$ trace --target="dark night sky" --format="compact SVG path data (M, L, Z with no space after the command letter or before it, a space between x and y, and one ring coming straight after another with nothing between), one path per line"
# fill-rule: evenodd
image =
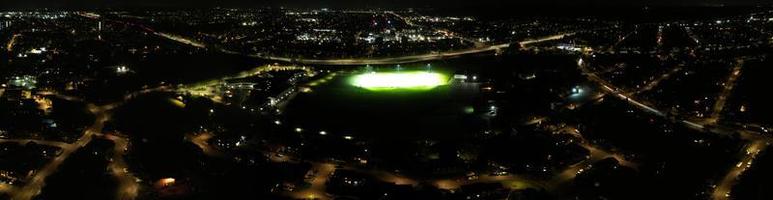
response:
M357 8L369 8L380 7L384 8L407 7L459 8L473 6L477 8L515 6L533 5L546 6L557 5L572 6L576 5L595 6L629 6L652 5L695 5L700 6L733 5L757 5L761 4L770 5L773 0L0 0L0 8L13 8L24 7L28 8L43 7L66 8L113 7L208 7L221 6L225 7L246 6L277 6L300 7L327 7L336 8L340 7Z

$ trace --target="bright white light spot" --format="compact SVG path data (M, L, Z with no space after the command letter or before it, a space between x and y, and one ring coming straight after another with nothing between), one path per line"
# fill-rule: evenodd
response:
M355 76L352 80L351 84L355 86L371 90L411 89L431 89L441 85L444 85L448 83L448 78L442 74L427 72L373 72Z

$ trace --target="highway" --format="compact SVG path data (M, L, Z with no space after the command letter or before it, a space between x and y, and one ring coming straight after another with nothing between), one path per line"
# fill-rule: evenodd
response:
M376 65L399 64L446 59L465 55L496 51L510 47L512 43L503 43L499 44L476 47L468 49L434 53L383 58L362 58L340 59L309 59L273 56L254 54L245 54L224 49L217 49L222 52L230 54L243 55L250 57L269 60L310 65L341 65L345 66L350 65L366 65L371 64ZM170 34L157 32L153 31L152 33L161 37L174 41L199 48L208 48L203 44L194 41ZM575 33L565 33L522 41L518 43L524 45L528 45L548 41L561 39L567 36L573 35Z
M375 65L400 64L446 59L465 55L496 51L510 47L511 43L504 43L495 45L476 47L463 50L458 50L445 52L393 57L387 58L363 58L341 59L303 59L286 57L270 56L266 56L253 54L247 56L270 60L311 65L366 65L370 64ZM548 41L561 39L575 33L565 33L527 40L518 43L523 46ZM227 53L235 53L230 51L223 51Z
M197 42L190 39L184 38L184 37L168 33L157 32L153 31L153 34L165 38L181 43L195 47L200 48L207 48L205 47L207 46L202 43Z
M357 65L357 66L370 64L375 65L400 64L407 63L412 63L426 61L438 60L456 57L464 55L495 51L501 49L507 48L511 45L508 43L496 45L472 48L470 49L453 51L438 53L433 53L418 55L401 56L386 58L364 58L342 59L301 59L286 57L270 56L266 56L254 54L247 56L258 58L276 61L305 64L306 65Z
M395 64L412 63L426 61L445 59L464 55L481 53L500 50L510 47L512 43L505 43L490 45L485 45L470 39L461 37L449 32L443 32L467 41L471 41L476 43L476 47L462 50L455 50L444 52L382 58L362 58L340 59L308 59L252 54L246 54L220 48L215 49L218 51L229 54L241 55L269 60L310 65L364 65L371 64L378 65ZM114 20L109 20L137 27L146 32L175 42L194 47L203 49L210 48L206 44L175 34L160 32L143 25ZM549 41L563 39L564 37L574 35L574 33L563 33L559 34L530 39L518 42L522 46L534 44ZM91 13L80 13L81 16L91 19L102 19L99 15ZM404 20L408 24L414 24L397 14L392 12L390 13Z
M533 39L525 40L518 43L522 46L527 46L533 44L549 41L562 39L565 37L574 35L576 33L565 33L563 34L559 34L542 37Z

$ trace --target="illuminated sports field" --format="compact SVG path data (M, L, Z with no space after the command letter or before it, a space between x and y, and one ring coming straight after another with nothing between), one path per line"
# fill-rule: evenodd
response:
M373 72L356 75L350 79L350 84L362 88L373 91L405 90L429 90L439 86L448 84L449 79L446 75L439 73L420 71L410 71L408 72Z

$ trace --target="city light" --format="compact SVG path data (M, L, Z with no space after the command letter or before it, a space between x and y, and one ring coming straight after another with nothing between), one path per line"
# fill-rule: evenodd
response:
M86 192L97 199L177 199L226 197L230 199L513 199L533 197L574 197L632 199L681 199L693 197L716 200L745 199L773 196L764 186L771 172L773 129L772 108L767 90L773 69L773 8L764 2L733 6L712 6L700 1L677 2L679 9L698 12L675 12L666 5L646 7L639 1L583 6L571 0L540 1L466 1L450 5L448 1L427 1L414 11L413 1L397 0L375 3L334 0L297 6L234 0L225 8L205 1L164 2L164 9L145 8L148 2L93 1L79 3L79 7L111 7L106 9L55 10L62 0L4 0L11 6L0 11L0 72L0 161L0 183L0 200L79 199ZM460 14L453 6L481 10ZM733 0L715 0L716 5L733 4Z
M355 86L374 91L385 90L405 89L412 90L428 90L448 83L448 77L440 73L424 72L419 72L415 71L413 72L374 72L362 74L355 76L351 79L351 84Z
M157 188L161 188L168 187L174 184L175 184L176 180L175 179L170 177L171 178L164 178L160 179L155 183L155 187Z

